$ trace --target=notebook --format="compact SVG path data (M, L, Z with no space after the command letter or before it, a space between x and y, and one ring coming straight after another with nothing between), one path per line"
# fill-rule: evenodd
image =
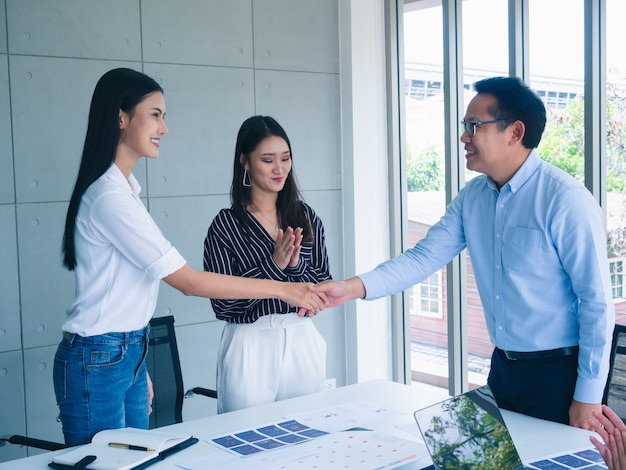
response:
M491 391L488 386L484 386L416 411L414 416L436 470L455 469L540 470L555 470L578 469L591 470L607 468L597 450L593 447L570 453L557 454L524 464L520 457Z
M148 430L132 428L124 428L100 431L93 437L91 443L82 446L78 446L67 452L55 455L48 467L60 469L115 470L136 470L145 468L164 459L168 456L186 448L199 441L196 437L185 435L175 435L155 430Z

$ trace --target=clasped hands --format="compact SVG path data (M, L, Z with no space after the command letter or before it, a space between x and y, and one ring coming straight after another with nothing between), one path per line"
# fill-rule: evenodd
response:
M300 305L299 316L307 316L311 317L325 308L335 307L353 299L364 298L366 294L364 286L360 278L356 276L345 281L327 280L317 284L303 283L307 288L308 294L312 294L314 297L306 297L307 301L314 305L314 309L310 309L307 305L302 303L294 304L293 305Z

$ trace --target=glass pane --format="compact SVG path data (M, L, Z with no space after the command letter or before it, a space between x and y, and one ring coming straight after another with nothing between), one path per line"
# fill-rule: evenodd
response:
M552 0L548 2L540 0L532 0L529 4L529 28L530 86L542 97L547 109L547 124L538 151L541 158L557 166L584 183L584 105L583 101L584 83L584 0Z
M445 212L445 144L443 91L443 43L442 10L440 1L406 1L404 15L405 95L407 154L408 247L414 245ZM410 294L411 340L413 379L447 387L448 375L446 276L445 267L437 275L436 280L430 279L421 284L427 291L416 285ZM463 39L465 98L466 105L472 97L471 84L486 76L505 75L508 69L507 46L507 3L500 0L468 0L463 3ZM472 385L485 385L492 347L489 341L482 310L471 268L468 260L467 290L468 294L467 329L469 352L469 378ZM484 37L487 30L490 37Z
M442 10L440 1L412 1L406 0L404 15L405 117L407 175L408 237L404 245L412 246L425 236L427 231L445 212L444 164L445 142L443 93L443 43ZM411 332L411 363L413 380L446 387L448 374L447 355L447 313L442 302L445 276L445 272L436 274L411 289L408 296Z
M625 147L626 137L626 57L622 49L626 36L622 20L626 12L626 4L621 0L607 0L607 47L606 51L607 69L607 100L608 104L607 139L607 209L608 253L611 268L616 315L616 323L626 324L626 299L624 299L624 258L626 254L626 151Z
M473 84L477 81L487 77L508 75L508 2L497 0L468 0L463 3L463 73L465 94L464 99L465 109L474 95ZM467 302L466 309L466 318L468 350L468 377L470 388L486 384L493 347L488 334L481 302L478 292L469 256L467 255L467 272L465 285ZM475 177L477 173L466 170L466 180Z

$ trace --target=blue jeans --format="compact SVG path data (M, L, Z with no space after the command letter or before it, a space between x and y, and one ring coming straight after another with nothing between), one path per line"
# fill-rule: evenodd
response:
M148 394L146 374L146 357L149 326L142 330L126 333L111 333L87 337L65 333L55 355L53 374L54 387L66 445L71 446L88 443L96 432L106 429L113 429L127 427L148 429Z

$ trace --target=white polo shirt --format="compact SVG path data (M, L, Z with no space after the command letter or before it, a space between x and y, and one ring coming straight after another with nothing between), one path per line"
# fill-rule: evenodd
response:
M154 313L161 279L183 267L187 262L163 235L139 198L141 187L131 173L128 181L116 165L112 164L106 172L88 188L82 197L76 222L75 237L75 250L77 263L75 268L76 298L67 311L68 316L62 327L63 331L89 336L112 332L125 332L139 330L146 326Z

